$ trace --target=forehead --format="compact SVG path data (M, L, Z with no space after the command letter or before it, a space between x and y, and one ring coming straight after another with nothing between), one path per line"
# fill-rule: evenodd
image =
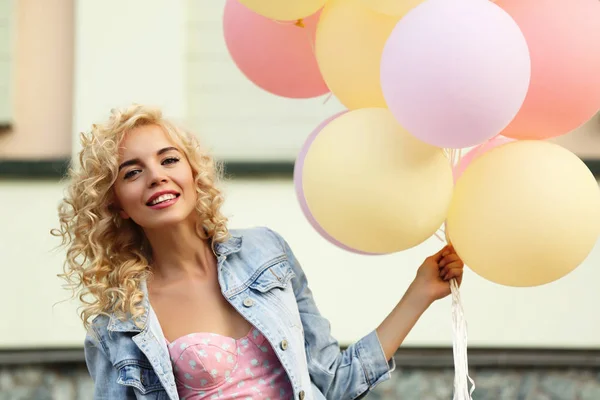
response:
M137 157L154 154L159 150L165 147L172 146L179 148L179 147L161 127L157 125L146 125L137 127L126 133L119 147L119 157L122 159Z

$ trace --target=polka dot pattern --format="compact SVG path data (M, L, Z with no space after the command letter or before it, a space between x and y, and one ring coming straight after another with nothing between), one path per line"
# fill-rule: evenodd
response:
M206 399L212 400L247 399L293 399L293 392L289 379L272 348L266 339L256 328L252 328L248 334L239 340L211 333L193 333L179 338L172 342L167 342L176 380L179 397L189 400Z

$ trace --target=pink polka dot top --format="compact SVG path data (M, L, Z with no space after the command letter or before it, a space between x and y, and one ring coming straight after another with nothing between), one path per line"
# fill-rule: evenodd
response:
M172 342L167 341L178 391L180 398L188 400L207 399L236 400L259 399L293 399L293 391L288 377L275 353L266 339L257 329L252 328L246 336L238 340L212 333L193 333L179 338Z

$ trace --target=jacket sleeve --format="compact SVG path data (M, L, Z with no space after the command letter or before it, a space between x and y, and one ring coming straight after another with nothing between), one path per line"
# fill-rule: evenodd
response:
M135 399L135 395L131 392L129 387L121 385L117 383L117 371L110 361L108 350L102 343L102 339L98 339L98 335L92 327L94 335L87 333L84 343L84 349L86 365L94 384L94 400L131 399Z
M284 249L289 262L296 276L292 281L305 335L305 344L310 377L313 382L328 399L344 400L361 398L380 383L389 379L391 374L395 369L395 363L393 359L387 361L375 329L342 352L337 341L331 334L330 322L320 314L312 295L306 276L287 242L278 234L273 232L280 242Z

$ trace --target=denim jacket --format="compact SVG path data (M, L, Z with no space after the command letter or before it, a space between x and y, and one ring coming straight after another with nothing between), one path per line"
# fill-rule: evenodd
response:
M241 315L262 332L276 352L293 386L294 399L307 400L337 399L360 399L378 384L388 379L395 366L394 361L387 362L375 330L341 352L338 342L331 336L329 321L320 314L314 301L304 273L285 240L278 234L266 228L254 228L243 230L232 230L230 240L214 245L218 263L218 278L223 295ZM121 321L114 316L97 316L91 324L92 331L85 336L85 356L88 369L94 381L96 399L179 399L166 342L157 318L149 304L146 286L143 282L145 313L142 318L143 329L138 328L131 320Z

